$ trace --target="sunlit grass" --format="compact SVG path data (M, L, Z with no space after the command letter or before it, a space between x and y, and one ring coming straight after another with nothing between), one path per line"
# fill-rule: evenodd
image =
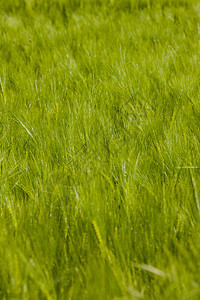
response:
M200 6L196 0L109 0L72 1L68 0L34 1L5 0L0 2L0 211L0 298L5 299L185 299L200 299L200 190L199 186L200 174L200 136L199 125L200 109L199 40Z

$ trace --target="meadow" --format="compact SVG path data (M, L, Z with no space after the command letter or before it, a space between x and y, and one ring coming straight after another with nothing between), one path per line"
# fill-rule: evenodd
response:
M0 299L117 300L149 299L200 300L200 103L200 2L195 0L0 0Z

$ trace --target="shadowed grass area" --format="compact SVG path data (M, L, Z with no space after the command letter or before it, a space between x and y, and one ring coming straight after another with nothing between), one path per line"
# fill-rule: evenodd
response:
M200 295L200 169L200 133L199 128L200 106L199 44L200 6L196 0L109 0L72 1L68 0L9 0L0 2L0 229L0 299L166 299L199 299Z

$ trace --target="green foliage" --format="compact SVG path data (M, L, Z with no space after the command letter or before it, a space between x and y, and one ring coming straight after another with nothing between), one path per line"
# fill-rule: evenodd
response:
M200 110L199 39L200 5L196 0L50 0L0 0L0 197L0 299L189 299L200 299L200 185L200 144L199 122Z

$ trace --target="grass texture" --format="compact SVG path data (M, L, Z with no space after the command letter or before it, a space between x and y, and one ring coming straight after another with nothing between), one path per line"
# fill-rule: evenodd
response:
M189 0L0 0L0 246L0 299L64 299L118 300L145 299L200 299L200 101L200 1Z

